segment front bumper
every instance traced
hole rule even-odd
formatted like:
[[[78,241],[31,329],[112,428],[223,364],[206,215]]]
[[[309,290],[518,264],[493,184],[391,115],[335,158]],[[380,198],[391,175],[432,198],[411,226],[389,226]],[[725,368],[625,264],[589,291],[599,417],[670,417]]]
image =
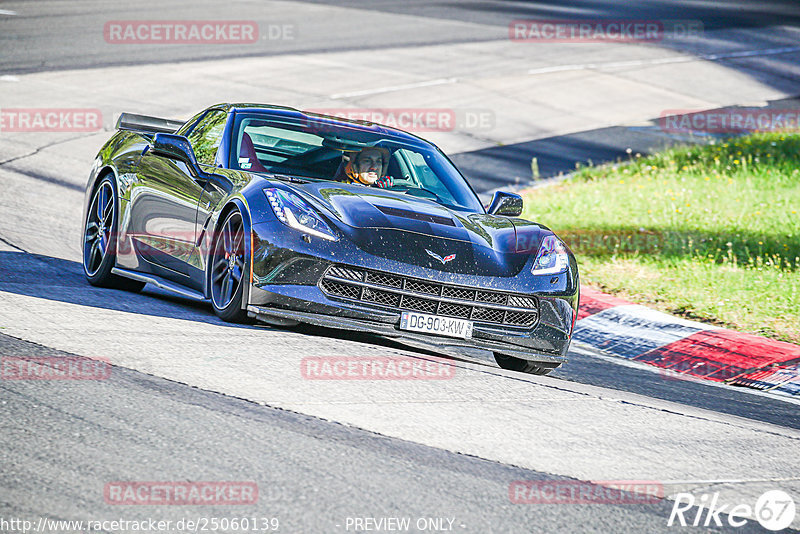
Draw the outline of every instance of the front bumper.
[[[500,353],[531,361],[554,365],[565,363],[577,311],[578,291],[577,267],[572,257],[569,270],[559,276],[533,276],[528,265],[515,277],[479,276],[448,272],[369,254],[346,239],[332,242],[315,239],[310,243],[303,240],[301,234],[280,224],[258,223],[253,226],[253,278],[248,300],[248,315],[266,322],[283,323],[300,322],[403,339],[439,348],[464,349],[473,348]],[[511,326],[473,320],[473,334],[469,340],[399,330],[401,311],[375,303],[350,300],[327,294],[320,288],[320,282],[327,270],[334,265],[347,266],[439,283],[535,297],[538,306],[536,322],[527,326]]]
[[[520,350],[505,343],[494,342],[490,340],[474,338],[468,340],[441,336],[420,334],[399,329],[399,319],[397,326],[386,323],[300,311],[261,307],[250,305],[248,309],[248,315],[258,320],[269,323],[274,321],[285,322],[295,321],[320,326],[401,339],[417,346],[462,354],[470,349],[480,349],[493,352],[499,352],[519,358],[557,366],[568,361],[565,357],[558,355],[550,355]],[[480,357],[474,353],[468,353],[472,357],[494,363],[493,359]]]
[[[528,328],[513,328],[473,321],[472,337],[467,339],[412,332],[400,329],[401,312],[359,302],[345,301],[329,297],[316,285],[286,284],[271,284],[260,287],[251,286],[248,312],[250,316],[267,323],[290,324],[300,322],[338,329],[375,334],[395,338],[400,338],[423,346],[461,353],[470,348],[500,353],[545,364],[557,365],[567,361],[566,356],[570,341],[570,332],[564,331],[572,325],[568,322],[572,311],[568,302],[555,298],[539,298],[540,317],[536,323]],[[478,359],[491,360],[480,355]]]

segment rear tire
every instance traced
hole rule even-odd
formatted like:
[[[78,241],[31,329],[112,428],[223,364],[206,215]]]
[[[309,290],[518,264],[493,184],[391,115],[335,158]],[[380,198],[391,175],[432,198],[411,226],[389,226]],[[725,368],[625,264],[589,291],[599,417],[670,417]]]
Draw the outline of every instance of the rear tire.
[[[134,292],[138,292],[144,287],[145,283],[111,274],[111,270],[116,262],[116,251],[118,223],[118,208],[119,204],[116,189],[116,183],[112,175],[107,175],[99,183],[95,189],[84,220],[84,226],[82,250],[84,275],[92,286],[120,289]]]
[[[548,367],[542,366],[530,361],[503,354],[495,352],[494,354],[497,364],[503,369],[537,375],[545,375],[551,372],[556,367]]]
[[[212,305],[215,313],[219,318],[226,322],[243,323],[250,322],[246,310],[242,309],[242,302],[245,284],[249,282],[249,258],[246,252],[245,241],[245,228],[242,216],[238,209],[233,209],[226,217],[214,237],[211,256],[209,262]]]

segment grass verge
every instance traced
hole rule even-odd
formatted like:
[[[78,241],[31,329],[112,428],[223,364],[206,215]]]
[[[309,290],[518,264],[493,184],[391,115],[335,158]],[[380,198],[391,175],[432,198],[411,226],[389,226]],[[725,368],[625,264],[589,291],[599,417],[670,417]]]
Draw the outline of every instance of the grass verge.
[[[526,191],[523,217],[543,223],[555,231],[572,248],[580,263],[582,282],[611,293],[679,315],[785,341],[800,343],[800,134],[762,133],[702,146],[676,148],[649,157],[634,157],[626,164],[581,169],[568,181]]]

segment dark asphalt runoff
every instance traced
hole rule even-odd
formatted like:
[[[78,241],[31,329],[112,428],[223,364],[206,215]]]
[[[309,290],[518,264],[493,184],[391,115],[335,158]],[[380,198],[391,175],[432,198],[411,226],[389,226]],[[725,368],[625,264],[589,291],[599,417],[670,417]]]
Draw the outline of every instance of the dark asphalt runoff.
[[[182,0],[167,2],[152,0],[125,2],[39,0],[35,2],[13,0],[0,3],[0,74],[195,60],[351,50],[378,50],[389,47],[468,42],[502,38],[502,32],[513,19],[642,20],[699,20],[706,30],[774,25],[800,26],[800,4],[794,0],[717,0],[713,2],[698,2],[687,0],[568,0],[527,2],[516,0],[433,2],[426,0],[315,0],[274,3],[245,0],[232,0],[227,2]],[[221,46],[183,45],[108,45],[102,33],[107,22],[131,20],[184,20],[188,18],[196,20],[251,20],[258,23],[260,40],[255,44],[233,44]],[[412,15],[433,20],[468,22],[481,24],[485,29],[471,28],[467,34],[462,26],[434,32],[388,23],[396,15]],[[349,7],[349,14],[330,20],[328,12],[306,9],[315,5]],[[290,39],[278,39],[278,32],[288,25],[299,31]],[[389,16],[379,21],[375,17],[382,14]]]
[[[0,380],[0,467],[0,519],[40,520],[101,521],[167,521],[251,518],[278,520],[278,532],[305,533],[364,532],[356,528],[358,519],[396,518],[411,521],[411,532],[421,531],[415,525],[439,525],[451,532],[580,532],[665,532],[672,501],[639,504],[516,504],[509,500],[509,485],[514,481],[563,481],[567,479],[394,439],[285,410],[263,406],[114,366],[105,380]],[[254,482],[258,488],[257,503],[225,506],[123,505],[107,502],[103,491],[110,482],[131,481],[191,481]],[[0,356],[70,357],[71,355],[0,334]],[[739,532],[763,532],[751,522]],[[220,528],[215,532],[242,532],[233,528]],[[77,528],[49,532],[79,532]]]

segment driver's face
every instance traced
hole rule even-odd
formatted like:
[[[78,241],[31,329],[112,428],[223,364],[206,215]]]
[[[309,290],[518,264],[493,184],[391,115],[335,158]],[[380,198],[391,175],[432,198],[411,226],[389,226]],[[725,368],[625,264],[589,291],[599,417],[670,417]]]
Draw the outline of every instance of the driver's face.
[[[362,181],[369,184],[375,183],[380,177],[382,169],[382,156],[380,152],[375,150],[367,150],[359,154],[357,158],[356,167],[358,173]]]

